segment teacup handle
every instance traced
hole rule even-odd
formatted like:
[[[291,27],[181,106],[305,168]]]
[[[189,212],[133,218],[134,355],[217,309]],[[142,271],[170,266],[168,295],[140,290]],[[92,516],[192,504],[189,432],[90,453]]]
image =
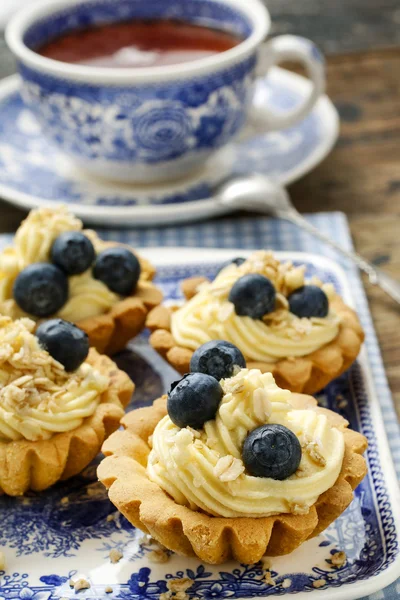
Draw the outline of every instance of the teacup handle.
[[[308,96],[297,106],[284,112],[278,111],[267,106],[261,106],[254,104],[250,118],[252,123],[257,125],[267,131],[283,129],[288,128],[304,118],[311,110],[318,99],[325,91],[325,76],[324,57],[316,45],[306,38],[290,35],[282,35],[265,42],[260,48],[259,62],[256,73],[259,76],[265,76],[269,68],[285,61],[299,62],[304,66],[312,84],[311,90]]]

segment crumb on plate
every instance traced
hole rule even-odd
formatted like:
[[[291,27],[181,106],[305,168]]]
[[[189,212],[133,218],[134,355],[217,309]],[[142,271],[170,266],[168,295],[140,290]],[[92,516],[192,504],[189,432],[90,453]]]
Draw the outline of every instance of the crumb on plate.
[[[112,564],[116,564],[117,563],[123,558],[123,554],[119,551],[115,549],[111,549],[113,550],[110,550],[109,557]]]
[[[77,592],[81,590],[88,589],[90,589],[91,586],[89,581],[84,578],[80,578],[74,582],[74,591]]]
[[[347,557],[345,552],[341,551],[340,551],[338,552],[337,552],[331,556],[331,564],[334,566],[339,568],[343,566],[347,561]]]

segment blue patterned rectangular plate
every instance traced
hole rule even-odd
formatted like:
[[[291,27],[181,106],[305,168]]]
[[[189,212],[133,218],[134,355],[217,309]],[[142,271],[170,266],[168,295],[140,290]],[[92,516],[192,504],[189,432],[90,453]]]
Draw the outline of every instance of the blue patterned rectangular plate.
[[[80,598],[157,600],[166,588],[167,579],[190,577],[194,582],[187,595],[205,600],[273,597],[292,594],[298,599],[311,598],[315,600],[322,598],[349,600],[363,597],[387,586],[400,575],[399,513],[400,493],[391,459],[376,390],[369,365],[366,349],[350,371],[329,385],[320,398],[321,404],[339,412],[350,421],[351,426],[365,435],[369,442],[367,457],[369,473],[357,490],[354,501],[346,511],[324,534],[307,542],[290,556],[271,559],[273,584],[265,582],[261,565],[243,565],[233,562],[217,567],[200,564],[198,560],[171,556],[166,564],[154,564],[147,558],[152,546],[139,544],[142,533],[133,529],[108,501],[106,492],[96,480],[96,463],[92,464],[80,476],[56,486],[48,492],[15,499],[4,497],[0,499],[0,544],[6,556],[8,569],[5,574],[0,572],[0,599],[43,600],[77,597],[68,584],[70,577],[84,576],[92,587],[79,593]],[[159,267],[158,280],[168,300],[178,301],[181,297],[179,282],[183,278],[196,275],[214,276],[224,261],[246,251],[170,249],[144,251]],[[137,385],[131,408],[147,404],[162,393],[177,374],[148,346],[146,335],[141,335],[118,358],[119,365],[131,374]],[[296,253],[276,253],[279,257],[307,264],[308,274],[333,283],[349,304],[353,304],[350,286],[342,269],[325,257]],[[337,569],[331,567],[330,556],[339,550],[347,553],[347,564]],[[124,555],[118,564],[111,564],[109,554],[112,549],[120,550]]]

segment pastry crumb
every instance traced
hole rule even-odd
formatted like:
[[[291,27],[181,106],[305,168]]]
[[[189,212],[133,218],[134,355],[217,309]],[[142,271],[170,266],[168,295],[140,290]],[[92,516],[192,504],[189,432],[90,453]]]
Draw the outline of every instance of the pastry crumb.
[[[179,592],[184,592],[192,586],[194,582],[192,579],[188,578],[183,578],[179,579],[174,579],[170,580],[167,582],[167,586],[168,590],[174,594],[176,594]]]
[[[271,574],[268,570],[264,576],[264,580],[268,585],[275,586],[275,580],[273,579]]]
[[[0,551],[0,571],[5,571],[6,569],[6,560],[4,552]]]
[[[313,582],[313,587],[318,589],[326,585],[326,583],[327,583],[325,579],[320,579]]]
[[[152,550],[147,556],[150,562],[153,563],[157,564],[161,564],[165,563],[169,561],[169,555],[167,551],[164,549],[160,548],[158,549]]]
[[[347,561],[347,557],[345,552],[344,551],[340,551],[338,552],[337,552],[331,556],[331,564],[334,566],[339,568],[343,566]]]
[[[110,522],[114,521],[115,518],[114,514],[109,514],[106,518],[106,522]]]
[[[186,590],[192,586],[194,582],[191,578],[183,578],[181,579],[176,579],[167,581],[167,585],[168,591],[160,595],[159,600],[188,600],[189,598],[188,594],[186,594]]]
[[[73,588],[74,587],[74,583],[75,583],[71,578],[68,583],[70,588]]]
[[[63,497],[60,502],[62,506],[63,505],[67,505],[69,502],[69,498],[67,497]]]
[[[89,582],[85,578],[81,578],[75,581],[73,586],[75,592],[86,589],[90,589],[91,586]]]
[[[123,558],[123,554],[119,551],[115,549],[111,549],[109,553],[109,557],[112,564],[116,564],[117,563]]]
[[[288,579],[283,580],[282,585],[281,583],[282,587],[282,588],[286,589],[290,587],[292,582],[291,583],[291,579],[287,578]]]
[[[108,585],[105,589],[105,593],[108,594],[112,593],[113,592],[113,588],[109,586]]]

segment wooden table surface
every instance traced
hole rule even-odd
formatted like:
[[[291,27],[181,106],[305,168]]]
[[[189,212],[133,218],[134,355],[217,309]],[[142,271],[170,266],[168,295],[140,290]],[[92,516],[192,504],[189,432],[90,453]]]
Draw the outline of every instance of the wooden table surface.
[[[297,207],[302,211],[341,210],[347,213],[356,247],[360,253],[395,277],[400,281],[400,229],[399,225],[400,205],[400,5],[398,0],[376,0],[370,3],[363,0],[301,0],[266,0],[274,18],[273,33],[296,33],[313,38],[327,54],[328,93],[338,109],[341,117],[341,131],[339,141],[330,156],[312,172],[290,187],[290,192]],[[366,287],[387,373],[399,416],[400,412],[400,308],[378,290],[367,284]],[[24,213],[0,201],[0,232],[15,230]],[[0,34],[0,77],[11,74],[15,67]]]

